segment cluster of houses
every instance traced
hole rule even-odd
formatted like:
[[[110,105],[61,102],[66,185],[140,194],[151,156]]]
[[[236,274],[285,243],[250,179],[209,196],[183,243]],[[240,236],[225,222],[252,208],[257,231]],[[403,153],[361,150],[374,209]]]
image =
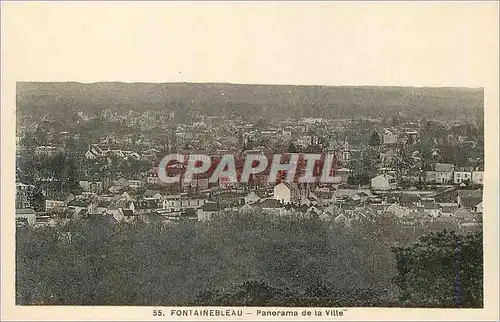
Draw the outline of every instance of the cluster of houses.
[[[147,190],[137,195],[127,192],[103,192],[99,193],[85,192],[80,195],[61,194],[56,198],[45,200],[45,210],[37,213],[29,207],[29,202],[19,204],[16,213],[16,221],[19,226],[27,225],[36,227],[55,224],[73,219],[84,220],[91,218],[102,218],[114,223],[123,222],[132,223],[136,222],[172,224],[180,220],[204,221],[211,220],[213,216],[227,212],[236,212],[250,214],[262,214],[272,216],[309,217],[348,225],[352,225],[361,220],[372,220],[387,213],[406,225],[413,226],[427,223],[457,225],[480,225],[482,221],[483,206],[482,199],[482,189],[472,190],[463,190],[456,186],[448,187],[435,191],[393,191],[379,192],[359,187],[337,188],[282,182],[273,187],[251,190],[240,188],[221,189],[217,187],[194,192],[166,193],[161,190]],[[25,185],[19,184],[18,197],[29,192]],[[19,201],[30,199],[19,197]]]
[[[454,165],[450,164],[437,163],[434,171],[427,171],[425,174],[424,182],[430,184],[446,185],[451,184],[459,185],[463,186],[467,184],[483,185],[484,172],[481,168],[465,167],[455,167]],[[398,186],[395,172],[387,172],[379,175],[371,179],[371,188],[378,191],[384,191],[397,189]]]
[[[371,120],[379,133],[376,146],[367,143],[363,120],[330,120],[319,118],[287,119],[262,125],[238,117],[198,115],[196,122],[185,124],[175,124],[176,112],[116,113],[106,109],[102,115],[109,122],[125,121],[131,129],[122,133],[108,133],[84,143],[81,152],[83,162],[93,165],[112,157],[128,160],[144,161],[148,166],[156,163],[160,151],[187,151],[183,154],[219,155],[226,152],[244,151],[250,153],[270,154],[292,145],[300,151],[317,149],[325,154],[334,154],[338,164],[332,184],[328,186],[314,185],[301,185],[285,182],[269,186],[266,172],[254,176],[254,187],[244,187],[221,182],[211,186],[207,177],[199,177],[189,182],[181,181],[174,192],[162,186],[154,166],[150,171],[122,173],[115,169],[113,175],[92,166],[83,167],[90,173],[78,173],[79,185],[83,193],[76,195],[44,191],[43,210],[35,212],[32,195],[35,187],[18,182],[16,186],[16,219],[19,226],[45,226],[72,219],[105,218],[113,222],[152,222],[173,223],[180,220],[206,221],[223,212],[260,213],[275,216],[304,216],[351,225],[359,220],[372,219],[388,213],[409,226],[421,223],[450,223],[458,225],[476,225],[482,223],[482,189],[473,189],[472,185],[482,186],[484,173],[482,168],[457,166],[437,162],[433,171],[420,172],[417,180],[435,186],[432,190],[401,190],[400,180],[402,176],[413,176],[409,169],[398,165],[402,145],[413,146],[409,153],[413,169],[421,169],[422,157],[414,143],[419,141],[419,125],[411,122],[388,128],[377,125],[381,120]],[[63,141],[49,140],[46,145],[33,147],[37,157],[52,157],[65,149]],[[360,173],[370,173],[367,180],[371,185],[351,186],[348,179]],[[77,115],[83,123],[91,118],[83,112]],[[467,137],[457,136],[456,141],[463,144],[469,142]],[[40,179],[40,189],[44,189],[45,179]],[[432,150],[433,158],[440,152]],[[160,131],[142,131],[155,128]]]

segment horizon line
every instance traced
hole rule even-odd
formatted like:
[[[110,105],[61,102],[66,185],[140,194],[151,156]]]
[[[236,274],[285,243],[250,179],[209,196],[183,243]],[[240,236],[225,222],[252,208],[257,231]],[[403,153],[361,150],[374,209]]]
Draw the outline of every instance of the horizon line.
[[[161,85],[176,84],[191,85],[215,85],[254,86],[280,86],[313,87],[358,87],[391,88],[410,88],[433,89],[461,89],[484,90],[484,86],[446,85],[372,85],[358,85],[344,84],[340,85],[320,84],[298,84],[284,83],[280,84],[276,83],[247,83],[225,82],[213,82],[209,81],[205,82],[201,81],[168,81],[164,82],[152,81],[76,81],[16,81],[16,84],[28,83],[37,84],[76,84],[83,85],[106,84],[113,84],[138,85],[142,84]]]

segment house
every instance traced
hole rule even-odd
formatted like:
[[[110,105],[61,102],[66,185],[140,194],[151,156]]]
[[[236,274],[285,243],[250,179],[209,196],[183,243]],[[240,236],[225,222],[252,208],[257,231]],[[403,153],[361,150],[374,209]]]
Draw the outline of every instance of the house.
[[[390,130],[389,129],[385,129],[384,131],[383,140],[383,144],[396,144],[397,142],[397,135]]]
[[[420,203],[421,199],[419,194],[415,193],[402,193],[399,197],[399,204],[403,207],[407,208],[411,210],[416,210]]]
[[[332,204],[323,209],[323,210],[319,217],[320,220],[326,221],[330,221],[337,217],[337,216],[341,214],[341,212],[340,208],[333,204]]]
[[[396,189],[396,181],[392,176],[384,174],[382,174],[375,177],[371,180],[371,187],[375,190],[380,190],[385,191],[393,189]]]
[[[399,218],[405,217],[409,215],[409,211],[407,208],[403,207],[402,207],[396,203],[395,203],[387,207],[386,212],[390,213]]]
[[[48,211],[54,209],[60,209],[65,208],[67,203],[66,202],[65,200],[57,200],[47,199],[45,202],[45,210]]]
[[[458,205],[448,205],[444,206],[441,206],[441,216],[446,217],[452,217],[455,212],[458,208]]]
[[[472,213],[469,209],[463,208],[459,208],[454,212],[453,217],[461,222],[471,222],[478,221],[479,218],[477,214]]]
[[[38,156],[45,157],[49,157],[54,155],[57,154],[58,150],[56,147],[48,146],[39,146],[35,148],[35,155]]]
[[[35,226],[36,222],[36,212],[32,209],[27,208],[25,209],[16,209],[15,213],[16,223],[20,222],[21,227],[23,222],[30,226]]]
[[[437,175],[436,171],[426,171],[425,177],[424,181],[427,183],[435,183],[437,179]]]
[[[464,190],[458,191],[457,201],[459,205],[459,207],[467,209],[475,212],[479,209],[482,213],[482,192],[481,188],[476,190]]]
[[[335,170],[334,174],[335,174],[334,178],[333,183],[346,183],[348,178],[351,171],[350,169],[346,168],[341,168],[336,170]],[[335,178],[340,177],[337,179]]]
[[[468,182],[472,181],[472,170],[471,168],[467,168],[462,167],[458,168],[455,168],[453,175],[453,181],[456,185],[457,184],[464,182]]]
[[[273,196],[274,198],[282,203],[294,203],[300,201],[300,193],[299,189],[296,184],[291,183],[287,182],[281,182],[274,187],[273,192]]]
[[[182,187],[183,191],[195,190],[199,191],[200,190],[205,190],[209,188],[209,179],[207,178],[194,178],[190,181],[182,180]]]
[[[272,198],[268,198],[263,200],[258,204],[258,207],[263,210],[262,211],[266,213],[275,215],[279,215],[283,214],[286,210],[283,203],[280,200]]]
[[[128,186],[133,189],[137,189],[141,187],[142,187],[143,183],[142,180],[129,179],[128,182]]]
[[[255,210],[250,204],[246,203],[237,211],[241,214],[251,214],[255,212]]]
[[[472,181],[474,184],[483,185],[484,171],[475,170],[477,171],[472,171]]]
[[[204,221],[211,220],[211,217],[216,214],[220,213],[225,207],[223,205],[216,203],[205,203],[203,206],[199,207],[197,211],[198,219],[200,221]]]
[[[364,202],[366,201],[373,196],[369,190],[360,190],[352,196],[351,195],[351,200],[357,202]]]
[[[162,207],[164,210],[166,209],[171,212],[180,212],[181,207],[180,206],[181,200],[180,202],[181,197],[179,193],[175,195],[168,195],[163,198]]]
[[[350,222],[348,218],[343,214],[340,214],[334,218],[334,222],[337,224],[342,225],[349,226]]]
[[[334,203],[336,199],[335,192],[336,191],[324,190],[317,190],[310,194],[311,197],[316,197],[317,200],[320,204],[327,205]]]
[[[175,195],[169,195],[164,197],[162,203],[162,208],[170,212],[179,212],[188,209],[197,209],[205,204],[205,195],[201,194],[197,194],[189,196],[186,194],[177,194]]]
[[[435,167],[436,175],[436,182],[441,184],[445,184],[453,181],[453,176],[454,166],[450,164],[438,163],[437,163]]]
[[[261,200],[261,198],[255,191],[251,191],[244,197],[245,203],[245,204],[249,204],[257,202]]]
[[[104,154],[101,148],[98,146],[94,144],[95,145],[91,145],[85,154],[85,158],[89,160],[91,160],[95,159],[104,155]]]
[[[480,203],[475,206],[474,211],[474,212],[478,214],[482,214],[483,212],[483,201],[480,202]]]
[[[454,187],[443,189],[430,196],[430,197],[434,198],[435,202],[441,205],[442,206],[451,206],[455,205],[458,206],[457,200],[458,194],[458,190],[456,186],[452,186]]]
[[[16,208],[22,209],[27,208],[29,208],[33,206],[31,203],[35,186],[31,185],[27,185],[20,182],[16,183]]]
[[[128,180],[124,178],[119,178],[119,179],[115,181],[114,185],[120,187],[126,188],[129,187],[130,184]]]
[[[148,184],[156,185],[161,183],[158,177],[158,169],[159,168],[155,167],[152,169],[148,170],[146,182]]]
[[[136,160],[140,160],[141,157],[140,157],[139,153],[135,152],[132,152],[128,154],[128,158],[134,159]]]
[[[119,209],[120,212],[118,216],[121,219],[125,222],[129,223],[138,222],[140,218],[140,215],[136,214],[132,209]]]
[[[144,200],[161,200],[162,198],[161,192],[158,190],[149,190],[149,189],[145,191],[143,195]]]
[[[425,199],[427,200],[422,200],[422,204],[423,212],[428,214],[432,216],[433,217],[437,217],[441,215],[441,207],[440,205],[435,203],[434,200],[430,199]]]
[[[188,209],[198,209],[199,207],[204,205],[205,201],[205,195],[203,194],[195,194],[193,195],[181,195],[180,204],[180,208],[183,212],[184,211]]]
[[[312,194],[311,193],[309,197],[303,196],[301,196],[301,198],[299,202],[300,205],[305,205],[310,206],[317,205],[318,201],[318,198]]]
[[[73,200],[69,201],[67,205],[68,209],[72,210],[75,212],[73,213],[78,213],[83,209],[88,209],[89,204],[89,200],[86,200],[88,199],[78,197]]]
[[[103,199],[94,199],[88,206],[87,208],[88,214],[93,215],[102,215],[106,213],[107,213],[108,206],[111,204],[111,201]]]
[[[80,187],[84,192],[99,193],[103,191],[103,182],[79,181],[79,185]]]
[[[134,211],[134,214],[141,215],[156,211],[158,208],[159,210],[159,204],[157,200],[142,200],[133,202],[131,207]]]

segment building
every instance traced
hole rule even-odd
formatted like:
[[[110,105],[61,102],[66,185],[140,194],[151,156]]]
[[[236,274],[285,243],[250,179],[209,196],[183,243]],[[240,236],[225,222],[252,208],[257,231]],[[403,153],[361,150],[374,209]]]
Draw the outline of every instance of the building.
[[[21,227],[23,222],[27,223],[30,226],[34,226],[36,222],[36,212],[32,209],[16,209],[15,216],[16,220],[16,224],[20,225]]]
[[[472,171],[472,183],[480,185],[483,185],[484,171]]]
[[[396,180],[391,176],[386,174],[382,174],[375,177],[371,180],[371,187],[375,190],[383,190],[383,191],[395,189],[396,187]]]
[[[450,164],[437,163],[435,167],[436,175],[436,182],[442,184],[444,184],[452,182],[453,178],[453,176],[454,166]]]
[[[281,182],[274,187],[273,192],[274,199],[278,200],[279,201],[284,204],[297,202],[300,201],[300,192],[296,184],[291,183],[287,182]]]
[[[38,156],[45,157],[49,157],[55,155],[58,151],[59,150],[55,147],[49,146],[39,146],[35,148],[35,155]]]
[[[141,187],[142,187],[143,183],[142,180],[129,179],[128,181],[129,187],[133,189],[137,189]]]
[[[482,203],[482,192],[481,188],[476,190],[464,190],[458,191],[457,201],[459,205],[460,208],[464,208],[468,210],[473,212],[477,212],[478,210],[482,212],[483,208]]]
[[[205,204],[197,209],[197,212],[198,220],[201,221],[211,220],[211,217],[214,215],[222,212],[224,208],[224,206],[220,204],[216,203],[205,203]]]
[[[456,185],[457,184],[464,182],[468,182],[472,181],[472,169],[468,168],[455,168],[453,175],[453,181]]]
[[[54,209],[61,209],[66,207],[66,202],[62,200],[46,200],[45,203],[45,210],[48,211]]]
[[[17,181],[16,186],[16,208],[21,209],[29,208],[33,206],[32,203],[32,199],[35,187],[32,185],[27,185]]]
[[[397,135],[388,129],[387,128],[384,132],[383,139],[383,144],[396,144],[397,142]]]
[[[104,154],[102,150],[99,146],[95,145],[91,145],[85,154],[85,158],[91,160],[95,159],[103,155]]]
[[[435,183],[436,181],[436,171],[426,171],[425,178],[425,182],[428,183]]]
[[[351,171],[350,169],[346,168],[342,168],[335,170],[335,178],[339,177],[340,180],[334,180],[334,183],[338,183],[335,181],[339,181],[341,183],[346,183],[348,178]]]

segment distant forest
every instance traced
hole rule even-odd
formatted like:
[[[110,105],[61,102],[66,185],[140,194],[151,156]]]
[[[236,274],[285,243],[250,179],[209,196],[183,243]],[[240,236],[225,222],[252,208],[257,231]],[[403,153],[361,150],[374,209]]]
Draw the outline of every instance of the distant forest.
[[[301,86],[287,85],[243,85],[219,83],[132,83],[106,82],[86,84],[73,82],[46,83],[36,82],[18,82],[17,87],[17,104],[18,116],[28,117],[36,119],[46,114],[57,120],[62,119],[79,111],[83,111],[96,116],[105,109],[127,112],[131,110],[141,112],[148,110],[161,110],[190,111],[207,115],[238,115],[244,117],[286,118],[317,117],[330,118],[391,117],[398,115],[413,119],[430,119],[470,121],[483,122],[483,88],[424,88],[402,87]]]

